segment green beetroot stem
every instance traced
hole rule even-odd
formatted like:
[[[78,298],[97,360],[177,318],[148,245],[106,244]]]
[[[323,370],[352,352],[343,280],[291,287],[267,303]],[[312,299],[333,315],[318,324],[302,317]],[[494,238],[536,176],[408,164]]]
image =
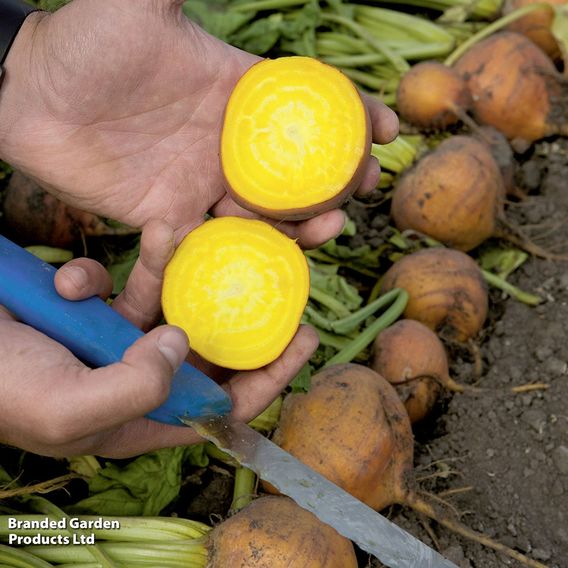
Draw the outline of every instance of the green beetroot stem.
[[[393,302],[389,309],[385,312],[365,329],[343,349],[325,363],[324,368],[335,364],[346,363],[351,361],[362,351],[373,342],[377,335],[398,319],[404,311],[408,302],[408,293],[402,289],[398,288],[394,289],[377,300],[385,298],[388,294]]]
[[[5,545],[0,545],[0,566],[3,566],[19,568],[52,568],[53,565],[24,551]],[[97,568],[100,568],[100,564],[96,564]]]
[[[372,144],[372,155],[376,157],[379,161],[382,169],[384,168],[396,173],[400,173],[412,165],[416,157],[417,152],[417,148],[413,146],[405,140],[403,136],[399,136],[391,143],[384,145]]]
[[[332,321],[327,319],[308,306],[306,312],[315,325],[327,331],[330,331],[340,335],[346,335],[356,330],[361,323],[380,309],[394,301],[400,295],[400,290],[395,289],[378,298],[366,306],[347,316],[341,319]]]
[[[32,246],[25,247],[27,251],[45,262],[55,264],[61,264],[69,261],[73,259],[73,254],[71,251],[59,248],[40,245],[30,245]]]
[[[233,498],[230,507],[230,512],[235,513],[251,503],[255,494],[256,480],[256,476],[253,471],[243,466],[238,466],[235,471],[235,477],[233,494]]]
[[[417,60],[422,59],[429,59],[443,56],[451,52],[452,46],[442,43],[427,43],[423,44],[417,43],[408,43],[399,46],[393,43],[389,42],[389,46],[403,57],[407,59]],[[381,64],[385,63],[387,59],[383,54],[371,52],[373,53],[346,54],[338,53],[321,56],[322,60],[330,65],[342,67],[354,67]]]
[[[338,300],[329,295],[315,287],[311,285],[309,293],[310,298],[315,301],[326,307],[336,314],[338,318],[348,317],[350,314],[349,310]]]
[[[305,5],[308,0],[257,0],[230,7],[230,10],[234,12],[246,12],[253,11],[270,10],[274,9],[277,10],[285,8]]]
[[[33,495],[27,498],[27,502],[38,512],[53,516],[58,519],[66,518],[68,523],[70,518],[67,514],[58,507],[43,497]],[[98,562],[101,568],[117,568],[116,565],[101,547],[97,544],[86,547],[88,557],[88,561],[94,560]],[[80,536],[89,534],[85,531],[81,530],[74,530],[74,533]]]
[[[339,265],[339,266],[348,268],[363,275],[371,277],[376,277],[376,274],[373,270],[367,269],[363,266],[359,266],[353,262],[352,262],[347,259],[339,259],[330,255],[319,249],[305,251],[306,256],[312,259],[321,261],[325,263]]]
[[[517,9],[507,15],[500,18],[487,26],[472,36],[462,44],[452,53],[448,57],[443,63],[447,66],[451,66],[474,45],[499,30],[505,27],[514,21],[536,10],[545,9],[550,9],[549,4],[539,3],[537,4],[531,4]]]
[[[395,4],[407,6],[414,6],[443,11],[456,7],[463,6],[472,15],[481,18],[489,18],[495,16],[501,8],[502,0],[480,0],[473,2],[470,0],[380,0],[380,4]]]
[[[151,517],[119,517],[105,516],[106,521],[118,521],[120,525],[120,530],[106,529],[89,529],[97,539],[112,541],[142,543],[154,541],[155,542],[175,541],[199,538],[208,533],[211,528],[201,523],[186,519]],[[21,536],[29,535],[31,531],[24,529],[8,529],[8,516],[0,516],[0,538],[5,538],[10,534]],[[47,517],[54,522],[60,520],[62,516],[52,515],[29,515],[23,514],[15,516],[19,521],[41,521]],[[41,534],[45,536],[53,536],[60,535],[70,537],[73,532],[78,533],[80,531],[63,529],[41,529]],[[95,520],[99,517],[83,515],[76,517],[83,521]]]
[[[521,302],[531,306],[535,306],[541,303],[542,299],[535,295],[523,291],[506,281],[506,280],[491,272],[486,270],[482,270],[483,275],[488,284],[501,290],[508,294],[512,297]]]
[[[154,568],[158,566],[162,568],[205,568],[207,561],[207,551],[204,540],[180,541],[176,543],[101,543],[97,545],[103,549],[105,553],[115,561],[133,567],[144,566]],[[32,545],[23,548],[23,550],[49,562],[58,564],[69,563],[84,563],[92,562],[92,557],[88,546],[48,545]]]
[[[402,74],[411,68],[404,58],[386,46],[385,43],[379,40],[370,32],[364,27],[354,21],[339,15],[328,13],[322,14],[322,20],[328,22],[338,24],[348,29],[356,35],[367,42],[376,52],[383,54],[398,72]]]
[[[368,6],[356,5],[355,10],[355,15],[356,21],[371,31],[376,31],[379,37],[383,37],[388,34],[390,29],[401,30],[407,39],[414,39],[422,43],[426,43],[431,42],[435,43],[442,42],[448,44],[450,49],[454,45],[455,41],[451,34],[436,24],[426,19],[398,11]]]
[[[249,426],[257,430],[264,432],[269,432],[275,429],[279,421],[283,399],[280,395],[258,416],[248,423]]]
[[[344,67],[340,67],[341,71],[353,80],[368,88],[378,91],[385,90],[391,90],[393,86],[390,79],[384,79],[376,76],[376,74],[351,68]]]
[[[345,337],[341,337],[325,331],[322,329],[316,326],[316,332],[318,333],[320,344],[326,346],[331,347],[339,351],[344,348],[349,344],[350,340]]]

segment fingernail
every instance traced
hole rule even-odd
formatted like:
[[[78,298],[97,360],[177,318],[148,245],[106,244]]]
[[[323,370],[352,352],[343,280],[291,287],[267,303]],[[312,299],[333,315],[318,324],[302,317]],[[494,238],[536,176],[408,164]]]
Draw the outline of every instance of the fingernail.
[[[82,267],[76,266],[68,266],[61,269],[63,271],[65,278],[69,279],[78,290],[84,289],[88,284],[88,276],[86,271]]]
[[[189,349],[188,339],[186,335],[181,329],[174,327],[168,327],[162,332],[157,341],[157,346],[162,355],[167,359],[174,371],[182,364],[186,357]]]

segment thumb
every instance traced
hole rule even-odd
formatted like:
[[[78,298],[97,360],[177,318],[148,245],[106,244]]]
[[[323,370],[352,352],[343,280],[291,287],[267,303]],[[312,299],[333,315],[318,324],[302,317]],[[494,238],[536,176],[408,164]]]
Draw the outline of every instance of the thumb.
[[[75,409],[74,415],[81,417],[80,431],[83,436],[113,428],[139,417],[156,408],[165,401],[169,393],[172,376],[187,356],[189,346],[186,334],[179,328],[172,326],[160,326],[139,339],[125,352],[122,361],[99,369],[85,369],[68,393],[68,400]]]

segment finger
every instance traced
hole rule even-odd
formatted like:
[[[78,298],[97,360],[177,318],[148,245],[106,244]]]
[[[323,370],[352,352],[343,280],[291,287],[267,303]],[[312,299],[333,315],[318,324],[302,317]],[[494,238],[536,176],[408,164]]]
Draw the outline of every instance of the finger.
[[[344,212],[338,209],[335,209],[319,215],[301,223],[294,224],[290,224],[286,232],[293,238],[297,238],[301,246],[305,249],[314,249],[331,239],[336,237],[343,231],[347,218]]]
[[[245,209],[232,200],[227,193],[213,208],[211,213],[217,217],[228,216],[236,216],[253,219],[260,219],[272,225],[293,239],[297,239],[300,246],[305,249],[314,249],[340,234],[345,224],[346,218],[344,213],[337,209],[321,214],[302,222],[279,221],[258,215]]]
[[[11,321],[17,320],[16,319],[10,311],[3,306],[0,305],[0,321],[6,320]]]
[[[187,356],[188,342],[185,333],[180,329],[173,326],[161,326],[142,337],[127,350],[121,362],[94,370],[77,366],[66,369],[66,389],[58,389],[56,398],[51,403],[51,417],[45,427],[52,430],[46,436],[51,445],[62,444],[117,427],[127,422],[140,417],[162,404],[168,395],[173,374]],[[71,373],[77,374],[69,380]]]
[[[174,235],[173,230],[165,221],[153,220],[147,223],[142,233],[140,247],[140,255],[134,266],[124,290],[113,302],[113,308],[127,318],[135,325],[144,330],[148,330],[159,321],[161,314],[161,294],[164,270],[174,251]]]
[[[256,371],[238,373],[225,387],[232,398],[234,407],[233,416],[239,420],[248,421],[259,415],[282,391],[297,374],[318,346],[317,332],[308,326],[301,326],[298,332],[283,355],[274,363]],[[77,445],[77,452],[94,454],[110,458],[120,459],[130,457],[161,448],[192,444],[204,441],[193,429],[181,426],[177,427],[160,424],[144,418],[139,418],[121,426],[113,432],[92,438]]]
[[[367,107],[369,112],[374,142],[380,144],[385,144],[393,141],[398,134],[399,128],[399,122],[396,113],[374,96],[362,93],[362,97]]]
[[[107,458],[116,459],[128,458],[159,449],[170,447],[185,446],[205,441],[192,428],[182,425],[178,426],[169,426],[144,418],[140,418],[130,422],[110,433],[84,440],[78,444],[78,453],[82,455],[96,455]]]
[[[232,416],[238,420],[247,422],[259,415],[282,391],[295,377],[317,348],[319,341],[318,335],[314,329],[308,326],[301,326],[286,350],[277,360],[263,368],[253,371],[237,373],[224,387],[228,390],[233,402],[233,409]]]
[[[60,295],[69,300],[78,300],[96,296],[106,299],[111,294],[113,285],[111,277],[103,266],[94,260],[86,258],[80,258],[69,261],[56,272],[54,282],[56,290]]]
[[[379,183],[381,170],[378,159],[372,155],[367,164],[365,173],[362,182],[356,193],[359,196],[363,196],[369,193],[375,189]]]

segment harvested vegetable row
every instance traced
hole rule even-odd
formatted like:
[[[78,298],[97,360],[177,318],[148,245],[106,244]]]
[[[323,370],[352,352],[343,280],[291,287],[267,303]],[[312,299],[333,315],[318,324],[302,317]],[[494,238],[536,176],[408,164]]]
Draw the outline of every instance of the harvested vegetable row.
[[[228,191],[237,202],[248,209],[276,219],[304,219],[341,205],[360,185],[371,150],[371,135],[370,122],[366,107],[353,83],[337,69],[308,57],[284,57],[274,60],[265,60],[253,66],[237,83],[227,105],[221,140],[221,161]]]
[[[306,259],[296,242],[265,222],[233,217],[225,217],[208,221],[187,235],[176,251],[165,272],[162,299],[164,314],[168,323],[179,326],[186,331],[193,350],[210,362],[233,369],[256,369],[276,359],[285,349],[297,331],[309,295],[309,271]]]
[[[533,560],[469,528],[440,511],[418,496],[413,469],[413,439],[410,422],[405,409],[394,388],[382,377],[370,369],[359,365],[347,364],[328,367],[313,377],[309,393],[288,395],[283,404],[280,424],[274,435],[274,441],[297,458],[377,511],[393,504],[406,505],[465,537],[480,543],[535,568],[546,568],[543,564]],[[268,484],[266,489],[274,491]]]

